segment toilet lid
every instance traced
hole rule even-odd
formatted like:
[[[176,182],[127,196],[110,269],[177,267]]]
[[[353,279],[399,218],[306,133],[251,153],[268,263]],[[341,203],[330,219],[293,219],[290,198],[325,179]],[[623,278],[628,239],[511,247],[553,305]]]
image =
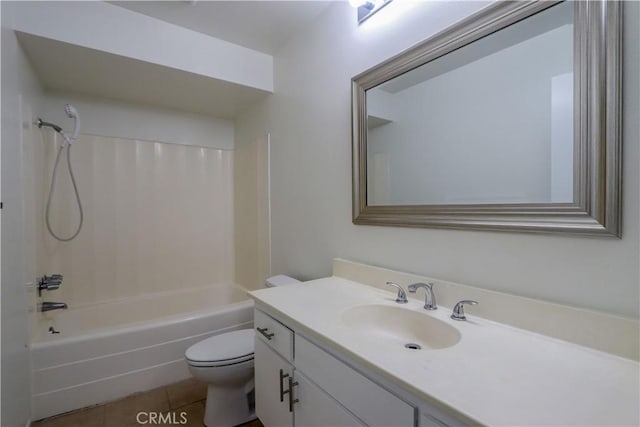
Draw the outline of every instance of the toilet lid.
[[[238,363],[253,358],[254,348],[254,338],[255,334],[253,329],[244,329],[213,336],[197,343],[187,349],[185,355],[186,359],[192,362],[204,362],[209,365],[213,364],[217,365]]]

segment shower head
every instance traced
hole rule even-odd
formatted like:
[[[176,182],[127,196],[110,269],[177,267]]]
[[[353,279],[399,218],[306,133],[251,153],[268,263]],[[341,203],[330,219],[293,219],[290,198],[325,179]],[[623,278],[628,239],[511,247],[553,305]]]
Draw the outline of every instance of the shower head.
[[[64,106],[65,111],[69,118],[73,118],[75,121],[74,125],[74,129],[70,137],[71,140],[76,140],[78,136],[80,126],[80,122],[79,115],[75,107],[70,104],[65,104],[65,108]]]
[[[74,118],[74,128],[72,133],[68,134],[59,126],[52,123],[46,122],[39,118],[36,119],[35,124],[39,127],[37,128],[42,128],[43,126],[53,128],[57,132],[63,137],[66,144],[70,144],[77,139],[80,127],[80,121],[78,112],[75,107],[69,104],[65,104],[65,112],[69,118]]]
[[[78,113],[74,106],[73,106],[70,104],[65,104],[65,111],[69,118],[78,118]]]

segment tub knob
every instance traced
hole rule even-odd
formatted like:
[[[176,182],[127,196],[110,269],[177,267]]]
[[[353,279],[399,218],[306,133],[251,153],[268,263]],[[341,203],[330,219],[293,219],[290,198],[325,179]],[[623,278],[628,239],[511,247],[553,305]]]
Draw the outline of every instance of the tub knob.
[[[49,291],[50,290],[55,290],[59,288],[63,280],[63,276],[59,274],[55,274],[47,277],[46,275],[37,280],[38,286],[38,295],[41,296],[42,291],[45,290]]]

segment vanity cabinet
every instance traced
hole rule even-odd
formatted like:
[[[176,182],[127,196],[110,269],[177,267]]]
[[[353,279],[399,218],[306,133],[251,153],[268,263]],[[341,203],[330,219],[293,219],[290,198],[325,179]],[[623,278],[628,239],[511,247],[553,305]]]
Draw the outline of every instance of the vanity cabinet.
[[[316,427],[338,426],[343,427],[353,427],[364,426],[354,417],[327,394],[315,385],[300,372],[271,349],[261,340],[257,338],[255,350],[255,368],[256,412],[263,424],[268,427],[289,427],[293,426]]]
[[[293,375],[293,366],[273,351],[260,339],[256,337],[254,366],[255,370],[255,399],[256,413],[259,417],[265,426],[277,426],[288,427],[293,426],[293,412],[289,411],[288,402],[288,396],[282,394],[288,389],[287,378]]]
[[[336,276],[332,276],[295,286],[252,291],[256,310],[256,326],[263,328],[268,321],[281,328],[290,345],[279,345],[283,353],[269,346],[278,341],[268,333],[270,340],[260,333],[254,335],[276,356],[286,361],[293,374],[293,398],[300,401],[293,405],[292,422],[294,426],[330,425],[352,425],[345,421],[337,422],[330,414],[336,413],[357,424],[369,426],[454,427],[468,425],[640,425],[638,413],[640,371],[637,361],[625,359],[476,317],[460,323],[450,319],[449,310],[423,311],[423,302],[413,300],[399,306],[390,293]],[[266,376],[259,348],[256,355],[256,381],[259,385]],[[350,274],[384,277],[384,271],[346,270]],[[278,368],[274,367],[271,376],[277,380],[269,394],[279,393]],[[558,357],[572,361],[572,369],[564,369],[557,364]],[[409,343],[420,343],[422,352],[404,346]],[[508,381],[526,372],[521,381]],[[588,375],[594,372],[607,372],[601,375]],[[279,427],[266,421],[267,427]],[[258,415],[265,420],[265,415],[259,410]]]
[[[414,408],[399,398],[303,337],[296,334],[295,353],[295,361],[296,369],[302,372],[310,378],[322,389],[347,408],[368,426],[414,426]]]
[[[302,336],[298,335],[276,320],[256,309],[255,324],[256,328],[255,361],[256,414],[266,427],[283,427],[287,426],[316,427],[338,426],[342,427],[361,426],[414,426],[416,409]],[[291,343],[290,347],[282,344],[289,339]]]
[[[293,411],[289,411],[289,379],[293,377],[293,347],[294,337],[293,332],[281,323],[256,309],[254,316],[254,323],[256,331],[254,366],[255,372],[256,412],[265,426],[277,426],[288,427],[293,426]]]
[[[349,427],[362,427],[363,424],[330,396],[314,384],[304,375],[296,369],[295,374],[295,380],[298,384],[294,390],[295,398],[299,401],[295,404],[294,411],[295,425],[302,427],[326,427],[330,426]]]

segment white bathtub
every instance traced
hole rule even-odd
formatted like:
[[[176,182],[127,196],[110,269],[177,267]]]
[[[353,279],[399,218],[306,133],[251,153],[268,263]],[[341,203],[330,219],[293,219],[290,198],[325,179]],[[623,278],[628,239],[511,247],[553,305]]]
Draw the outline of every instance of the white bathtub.
[[[253,324],[253,302],[248,299],[244,290],[232,285],[225,285],[171,292],[46,313],[39,316],[32,342],[33,383],[32,387],[34,420],[95,404],[105,402],[184,379],[190,376],[183,358],[185,350],[194,343],[207,337],[235,329],[251,328]],[[48,330],[50,326],[61,333],[52,335]]]

